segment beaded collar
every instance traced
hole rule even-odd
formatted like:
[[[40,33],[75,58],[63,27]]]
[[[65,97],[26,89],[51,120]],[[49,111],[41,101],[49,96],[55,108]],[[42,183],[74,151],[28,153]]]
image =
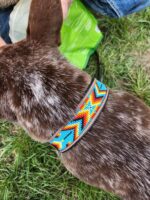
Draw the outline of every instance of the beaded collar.
[[[53,146],[61,153],[66,151],[72,147],[75,143],[81,139],[86,132],[90,129],[94,122],[95,121],[105,105],[108,95],[109,91],[104,84],[99,81],[95,79],[94,79],[87,93],[77,108],[75,116],[67,125],[63,127],[55,133],[53,137],[51,138],[50,143]]]

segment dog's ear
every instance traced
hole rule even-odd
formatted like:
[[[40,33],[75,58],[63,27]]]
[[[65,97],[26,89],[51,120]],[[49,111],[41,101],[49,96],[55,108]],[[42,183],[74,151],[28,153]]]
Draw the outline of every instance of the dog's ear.
[[[50,45],[50,47],[55,46],[59,46],[60,44],[60,34],[61,28],[63,21],[63,15],[62,11],[61,0],[32,0],[30,11],[29,21],[27,33],[27,39],[31,40],[35,40],[41,42],[41,43],[45,43]]]

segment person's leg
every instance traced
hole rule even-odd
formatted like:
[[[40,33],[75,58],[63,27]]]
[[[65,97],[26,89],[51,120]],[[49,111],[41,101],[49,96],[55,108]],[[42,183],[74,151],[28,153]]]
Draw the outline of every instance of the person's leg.
[[[2,38],[0,42],[2,43],[2,39],[7,43],[11,43],[11,41],[9,35],[9,19],[11,11],[12,11],[13,7],[11,5],[11,7],[4,9],[0,9],[0,37]]]
[[[139,11],[149,6],[150,6],[150,0],[82,0],[83,2],[84,3],[95,12],[100,14],[105,15],[116,18],[122,17]]]

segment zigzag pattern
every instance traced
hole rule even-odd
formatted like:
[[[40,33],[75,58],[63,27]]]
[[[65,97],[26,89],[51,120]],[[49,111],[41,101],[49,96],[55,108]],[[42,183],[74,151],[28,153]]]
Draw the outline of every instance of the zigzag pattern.
[[[98,81],[99,80],[94,80],[94,81],[86,96],[78,107],[77,112],[76,110],[76,115],[73,120],[72,120],[63,128],[57,133],[55,134],[53,138],[50,142],[50,144],[57,148],[59,151],[63,152],[70,148],[72,146],[84,135],[86,131],[88,131],[91,126],[104,106],[107,99],[108,94],[108,90],[105,85]]]

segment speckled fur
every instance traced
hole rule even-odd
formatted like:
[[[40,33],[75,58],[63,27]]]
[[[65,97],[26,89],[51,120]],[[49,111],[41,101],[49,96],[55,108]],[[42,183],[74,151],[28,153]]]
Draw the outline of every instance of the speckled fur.
[[[83,97],[91,80],[90,76],[85,72],[79,70],[70,65],[60,54],[57,48],[59,41],[58,35],[61,27],[62,19],[61,9],[59,1],[47,0],[33,0],[32,4],[28,34],[28,39],[19,43],[0,48],[0,117],[12,121],[17,122],[26,129],[30,136],[34,139],[41,142],[48,142],[51,135],[71,119],[77,106]],[[143,102],[127,92],[110,90],[108,101],[104,109],[88,133],[72,148],[65,153],[59,155],[63,164],[70,172],[81,180],[91,185],[114,193],[119,196],[124,200],[150,200],[150,109]],[[46,26],[51,27],[49,30]],[[38,20],[41,22],[39,26]]]

